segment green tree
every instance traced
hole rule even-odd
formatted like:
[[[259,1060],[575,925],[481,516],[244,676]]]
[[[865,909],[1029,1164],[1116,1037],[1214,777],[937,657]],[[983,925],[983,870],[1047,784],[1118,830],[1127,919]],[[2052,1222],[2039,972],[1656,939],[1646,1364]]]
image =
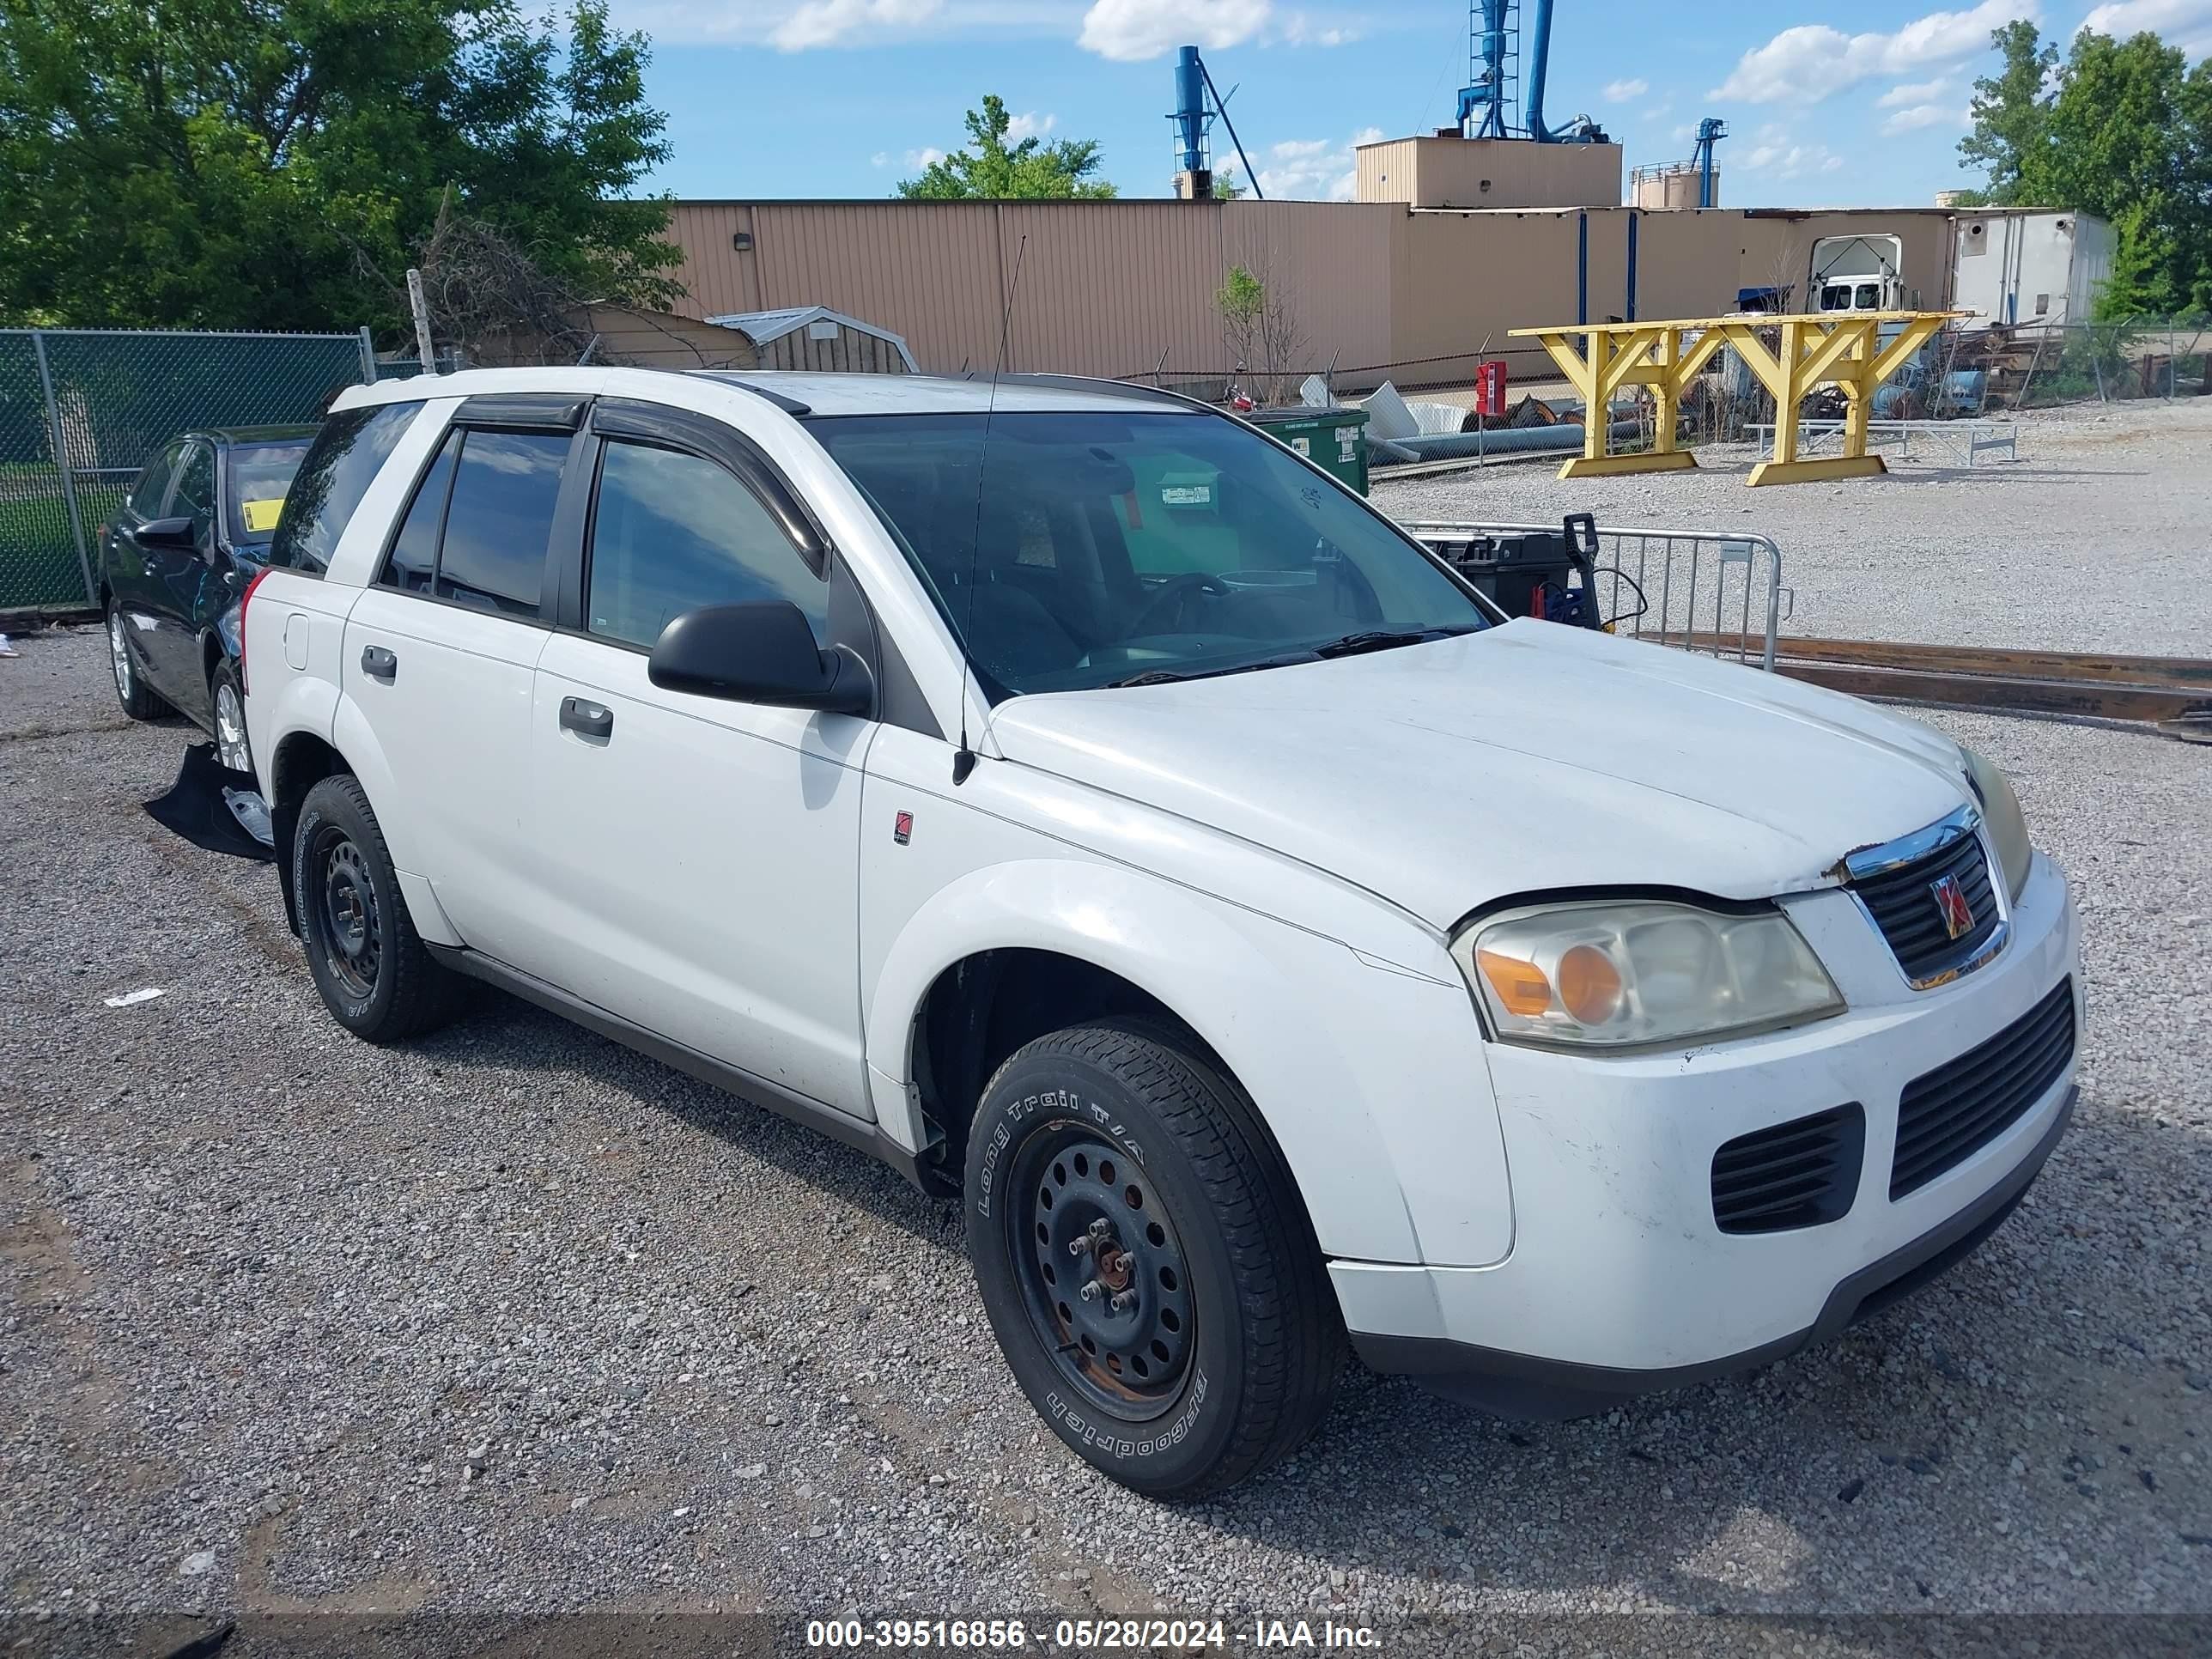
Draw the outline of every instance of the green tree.
[[[0,0],[0,315],[92,325],[311,328],[403,321],[393,283],[428,234],[450,187],[459,210],[499,228],[556,278],[591,296],[649,302],[671,296],[678,251],[665,240],[666,203],[625,199],[666,152],[663,118],[643,102],[647,42],[609,27],[604,0],[578,0],[565,19],[525,13],[514,0],[271,0],[247,7],[220,0]]]
[[[2076,210],[2109,220],[2116,240],[2112,270],[2095,302],[2099,319],[2199,313],[2212,306],[2212,65],[2189,66],[2185,54],[2148,32],[2121,40],[2090,31],[2076,34],[2063,63],[2030,23],[2016,22],[1994,32],[1993,41],[2005,61],[1999,75],[1977,82],[1972,132],[1960,143],[1962,156],[1984,168],[1990,184],[1981,198],[1992,203]]]
[[[1988,187],[1971,193],[1978,204],[2004,205],[2018,201],[2023,165],[2045,149],[2049,112],[2044,92],[2046,78],[2059,59],[2057,47],[2042,41],[2036,24],[2024,20],[2009,22],[1992,32],[1992,42],[2003,61],[1997,75],[1977,79],[1969,111],[1973,130],[1958,145],[1964,161],[1985,171]]]
[[[1112,198],[1118,193],[1111,183],[1095,177],[1103,165],[1096,140],[1059,140],[1048,143],[1034,133],[1009,146],[1006,141],[1012,122],[1003,100],[995,94],[986,94],[981,112],[967,111],[968,146],[930,164],[915,178],[902,180],[896,186],[898,196],[911,199],[963,199]]]

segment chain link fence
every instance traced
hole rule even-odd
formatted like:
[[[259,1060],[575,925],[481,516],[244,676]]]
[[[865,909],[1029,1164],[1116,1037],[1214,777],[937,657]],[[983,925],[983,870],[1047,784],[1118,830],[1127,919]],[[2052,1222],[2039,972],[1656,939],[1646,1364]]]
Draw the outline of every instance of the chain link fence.
[[[366,331],[326,335],[0,329],[0,611],[73,611],[94,605],[96,537],[143,466],[176,434],[188,429],[314,422],[342,388],[375,376]]]
[[[2212,393],[2212,321],[2136,319],[2124,321],[2055,325],[2031,324],[1948,331],[1931,344],[1927,357],[1926,394],[1933,412],[1980,414],[1990,410],[2044,408],[2074,403],[2173,398]]]

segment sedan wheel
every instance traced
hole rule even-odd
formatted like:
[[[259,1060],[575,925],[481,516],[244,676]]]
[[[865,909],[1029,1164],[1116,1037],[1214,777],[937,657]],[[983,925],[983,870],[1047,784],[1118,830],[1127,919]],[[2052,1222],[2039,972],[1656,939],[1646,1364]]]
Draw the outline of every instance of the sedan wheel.
[[[241,697],[232,669],[226,664],[217,669],[213,685],[213,716],[218,758],[224,768],[234,772],[252,775],[253,769]]]
[[[131,653],[126,619],[118,605],[111,599],[106,611],[107,635],[110,649],[112,678],[124,713],[134,720],[149,720],[170,711],[168,703],[143,684]]]

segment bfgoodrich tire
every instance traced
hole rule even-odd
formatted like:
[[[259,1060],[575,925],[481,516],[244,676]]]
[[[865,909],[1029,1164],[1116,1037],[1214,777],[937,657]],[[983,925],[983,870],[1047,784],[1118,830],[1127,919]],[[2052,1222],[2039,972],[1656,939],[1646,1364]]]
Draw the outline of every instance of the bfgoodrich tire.
[[[998,1069],[979,1105],[967,1152],[968,1247],[988,1315],[1018,1382],[1056,1434],[1091,1463],[1123,1485],[1163,1499],[1196,1500],[1237,1484],[1296,1449],[1325,1416],[1342,1363],[1346,1340],[1312,1228],[1288,1171],[1243,1093],[1184,1033],[1146,1024],[1110,1023],[1059,1031],[1027,1044]]]
[[[363,790],[350,775],[325,777],[311,787],[299,811],[291,852],[294,886],[310,969],[330,1013],[353,1034],[372,1042],[391,1042],[431,1030],[450,1019],[462,1006],[463,982],[429,956],[412,924],[380,827]]]

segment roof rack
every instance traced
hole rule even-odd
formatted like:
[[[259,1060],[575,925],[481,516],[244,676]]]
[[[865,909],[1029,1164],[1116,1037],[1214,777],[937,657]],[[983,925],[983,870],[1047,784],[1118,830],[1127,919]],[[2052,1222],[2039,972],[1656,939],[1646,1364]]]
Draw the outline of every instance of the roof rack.
[[[766,387],[741,374],[725,370],[694,369],[682,372],[702,378],[708,378],[752,393],[788,414],[803,417],[811,413],[811,404]]]
[[[1124,396],[1133,401],[1170,404],[1197,407],[1213,412],[1212,406],[1179,393],[1113,379],[1048,373],[1010,373],[1000,378],[1010,383],[1072,391]],[[989,378],[973,374],[970,379]]]

